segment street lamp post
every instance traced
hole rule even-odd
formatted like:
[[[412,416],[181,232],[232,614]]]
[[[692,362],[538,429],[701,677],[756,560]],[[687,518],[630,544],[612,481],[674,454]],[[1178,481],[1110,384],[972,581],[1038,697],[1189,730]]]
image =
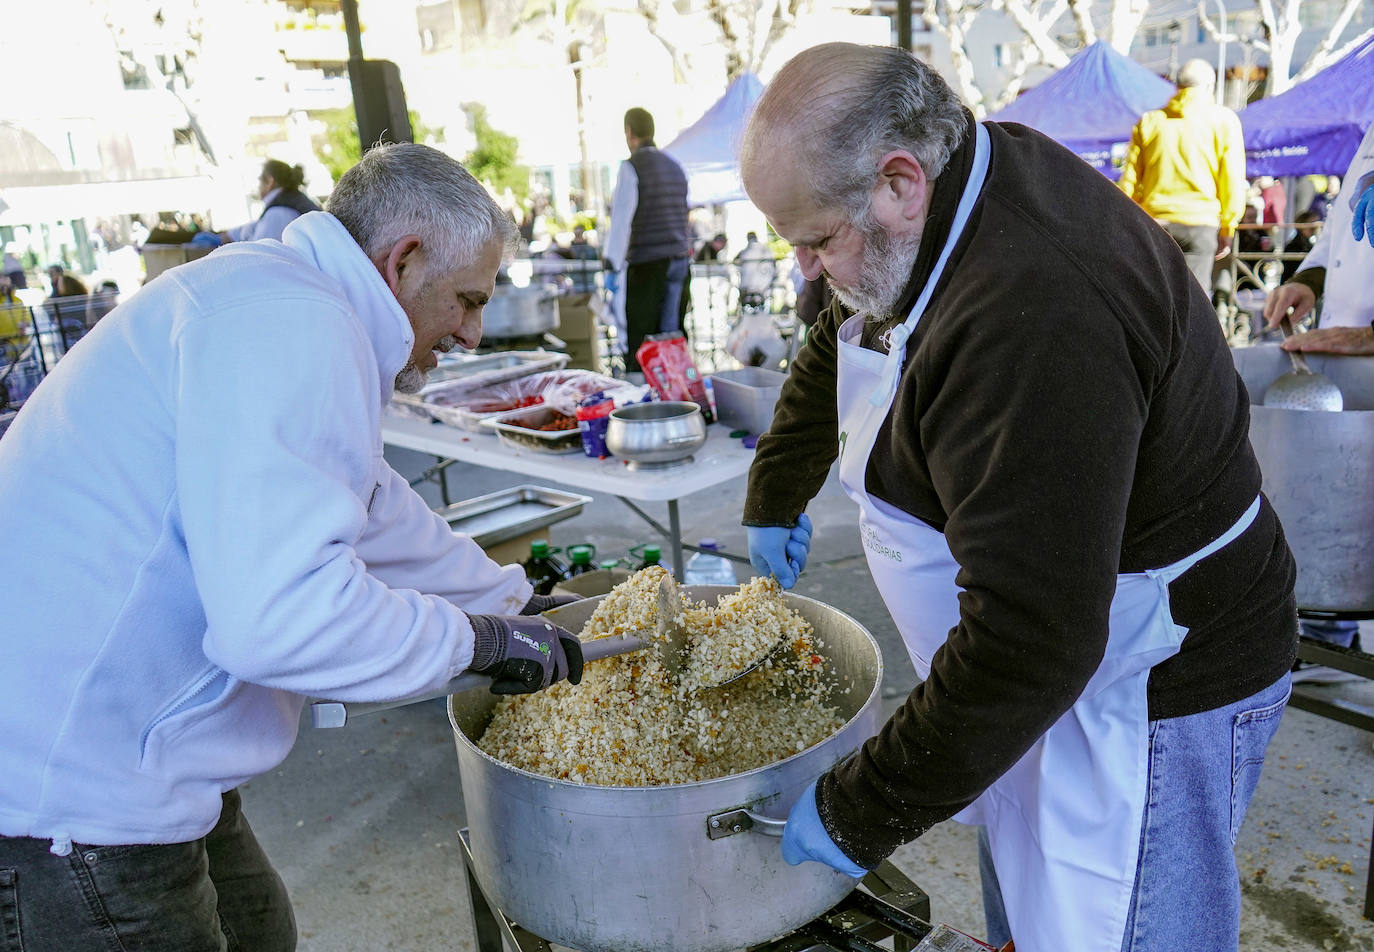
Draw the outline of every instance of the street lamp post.
[[[1225,95],[1226,76],[1225,71],[1227,35],[1227,24],[1224,0],[1215,0],[1219,14],[1219,31],[1218,40],[1219,44],[1218,57],[1216,91],[1216,100],[1218,105],[1224,105]]]

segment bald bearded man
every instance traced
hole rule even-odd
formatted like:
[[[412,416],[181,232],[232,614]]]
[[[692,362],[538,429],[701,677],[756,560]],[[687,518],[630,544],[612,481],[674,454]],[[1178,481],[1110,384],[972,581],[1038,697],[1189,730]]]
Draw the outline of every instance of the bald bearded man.
[[[792,245],[807,280],[824,275],[839,302],[823,312],[785,382],[771,429],[759,442],[744,511],[754,565],[791,585],[810,542],[802,512],[838,458],[840,482],[857,504],[868,566],[922,681],[876,737],[806,791],[791,810],[781,848],[790,862],[816,860],[858,877],[898,846],[950,817],[983,826],[990,938],[1028,952],[1237,948],[1240,886],[1231,848],[1288,693],[1295,648],[1294,565],[1248,441],[1248,401],[1208,301],[1173,241],[1107,180],[1053,141],[1018,124],[977,123],[933,70],[899,49],[830,43],[804,52],[785,65],[759,102],[742,143],[742,175],[749,197]]]

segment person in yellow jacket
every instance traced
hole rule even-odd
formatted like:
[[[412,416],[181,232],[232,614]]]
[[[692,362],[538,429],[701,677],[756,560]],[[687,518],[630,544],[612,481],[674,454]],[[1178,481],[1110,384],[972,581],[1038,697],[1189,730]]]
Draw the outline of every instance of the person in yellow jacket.
[[[1215,71],[1205,60],[1193,59],[1181,66],[1177,79],[1178,91],[1165,107],[1145,113],[1134,128],[1118,186],[1163,227],[1180,247],[1191,270],[1210,297],[1214,261],[1229,253],[1235,228],[1243,213],[1246,198],[1245,153],[1240,122],[1234,111],[1214,103]]]

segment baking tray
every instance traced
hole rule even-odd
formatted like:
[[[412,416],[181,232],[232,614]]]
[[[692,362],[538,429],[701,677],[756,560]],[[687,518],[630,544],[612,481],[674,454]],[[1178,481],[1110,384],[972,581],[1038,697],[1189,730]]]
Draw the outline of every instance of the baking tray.
[[[450,389],[456,386],[473,387],[485,386],[537,372],[562,368],[571,360],[568,354],[538,350],[534,351],[505,351],[482,355],[445,355],[434,369],[427,373],[425,385],[417,396],[421,398],[426,394],[441,389]]]
[[[417,394],[394,393],[392,399],[397,404],[426,414],[432,419],[452,425],[458,425],[449,410],[430,401],[436,393],[458,394],[540,372],[561,369],[571,360],[569,354],[541,351],[508,351],[482,355],[445,355],[436,368],[427,374],[426,383]]]
[[[522,485],[459,502],[439,510],[452,529],[469,535],[484,549],[579,515],[584,506],[592,501],[592,497],[533,485]]]
[[[579,429],[551,431],[542,431],[523,424],[532,424],[536,426],[551,420],[556,411],[545,405],[537,405],[500,414],[484,422],[483,426],[494,430],[501,441],[519,448],[525,448],[547,453],[569,453],[582,451],[582,443]]]

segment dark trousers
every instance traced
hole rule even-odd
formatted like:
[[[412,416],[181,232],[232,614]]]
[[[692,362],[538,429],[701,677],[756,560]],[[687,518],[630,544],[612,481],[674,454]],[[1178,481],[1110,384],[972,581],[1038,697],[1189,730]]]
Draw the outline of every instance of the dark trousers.
[[[290,952],[296,948],[296,925],[286,890],[241,813],[238,792],[224,793],[221,819],[211,832],[201,839],[181,844],[95,846],[74,843],[69,856],[52,855],[49,840],[0,836],[0,951],[65,952],[92,950],[116,952]]]
[[[1213,290],[1213,273],[1218,245],[1218,227],[1212,226],[1186,225],[1172,222],[1163,221],[1159,222],[1183,252],[1188,266],[1210,300]]]
[[[686,282],[690,269],[690,259],[685,255],[681,257],[629,264],[626,273],[625,309],[626,313],[627,349],[625,357],[627,370],[636,371],[640,369],[635,354],[647,335],[682,330],[687,305]]]

